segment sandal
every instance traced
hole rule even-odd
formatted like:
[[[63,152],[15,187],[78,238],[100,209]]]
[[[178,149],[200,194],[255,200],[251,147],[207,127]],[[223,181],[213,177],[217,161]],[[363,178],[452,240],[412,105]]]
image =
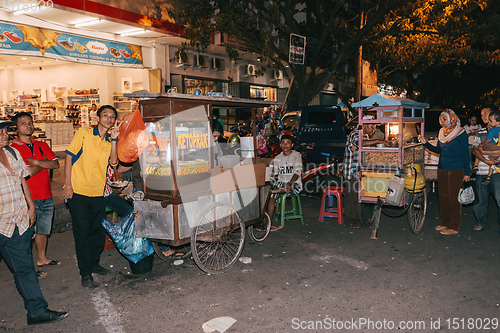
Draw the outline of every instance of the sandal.
[[[38,279],[39,278],[43,278],[49,275],[48,274],[48,273],[44,271],[40,270],[35,270],[37,274]]]
[[[440,231],[447,229],[447,227],[440,225],[441,226],[437,226],[435,229],[435,230]]]
[[[270,231],[275,231],[279,230],[283,228],[283,226],[271,226]]]
[[[482,182],[481,180],[481,184],[484,185],[489,185],[490,181],[490,177],[488,175]]]
[[[486,230],[480,225],[476,225],[478,226],[475,226],[473,230],[476,231],[482,231]]]

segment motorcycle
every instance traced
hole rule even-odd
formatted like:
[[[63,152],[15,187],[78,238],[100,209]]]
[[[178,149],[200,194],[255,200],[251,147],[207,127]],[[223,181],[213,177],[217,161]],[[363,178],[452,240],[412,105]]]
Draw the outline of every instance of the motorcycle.
[[[321,152],[321,155],[326,157],[326,162],[319,163],[304,163],[304,171],[301,175],[302,184],[304,193],[311,196],[321,196],[327,187],[342,187],[342,168],[343,164],[340,162],[341,158],[334,158],[332,162],[330,158],[330,154]]]

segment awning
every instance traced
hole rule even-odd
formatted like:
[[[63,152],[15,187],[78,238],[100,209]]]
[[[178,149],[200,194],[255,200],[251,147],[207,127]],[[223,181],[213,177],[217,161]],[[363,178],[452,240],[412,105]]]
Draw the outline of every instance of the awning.
[[[22,25],[16,25],[5,23],[0,23],[0,54],[43,57],[80,63],[110,66],[116,67],[143,68],[142,48],[139,46],[100,40],[71,34],[63,33],[48,29]]]

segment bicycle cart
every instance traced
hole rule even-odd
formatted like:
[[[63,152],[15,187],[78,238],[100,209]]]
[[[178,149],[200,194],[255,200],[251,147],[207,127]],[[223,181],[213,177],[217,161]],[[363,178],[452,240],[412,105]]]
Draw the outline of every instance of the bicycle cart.
[[[181,248],[185,257],[191,254],[198,267],[208,273],[221,273],[237,262],[243,250],[247,228],[251,238],[256,241],[263,241],[269,233],[271,221],[264,210],[271,186],[265,183],[265,164],[257,163],[255,158],[244,159],[242,163],[230,168],[222,168],[215,166],[215,145],[211,129],[212,112],[214,108],[246,108],[252,110],[270,105],[272,102],[220,97],[200,96],[168,93],[149,99],[143,99],[138,103],[149,137],[149,145],[139,158],[145,201],[134,201],[136,232],[137,236],[151,239],[160,258],[166,259],[161,247]]]
[[[376,124],[384,129],[385,140],[389,141],[391,145],[363,146],[363,136],[361,132],[359,146],[360,176],[358,184],[358,222],[361,227],[372,227],[372,238],[376,240],[382,211],[386,216],[397,217],[407,214],[408,225],[413,234],[421,231],[425,218],[427,203],[427,192],[425,188],[425,178],[422,173],[424,168],[424,147],[418,140],[418,135],[424,135],[424,111],[428,104],[414,101],[410,99],[387,96],[376,94],[352,105],[358,109],[360,124]],[[362,119],[366,115],[372,115],[375,119]]]

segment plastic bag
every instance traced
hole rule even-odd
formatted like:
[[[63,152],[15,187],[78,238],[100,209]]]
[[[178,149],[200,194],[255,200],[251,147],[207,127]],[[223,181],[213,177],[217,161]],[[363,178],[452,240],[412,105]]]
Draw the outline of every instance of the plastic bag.
[[[126,215],[122,217],[118,223],[114,223],[104,218],[101,223],[110,236],[119,252],[125,256],[129,260],[135,264],[144,258],[150,256],[154,251],[152,242],[146,238],[136,237],[135,232],[135,224],[134,220],[135,218],[134,209],[131,209]]]
[[[149,138],[142,118],[139,109],[137,109],[132,113],[124,116],[120,125],[120,131],[119,140],[117,144],[118,157],[120,161],[127,163],[131,163],[137,160],[139,156],[149,144]]]
[[[473,203],[475,199],[475,194],[472,186],[468,186],[466,189],[461,188],[458,195],[458,199],[459,203],[466,205]]]

